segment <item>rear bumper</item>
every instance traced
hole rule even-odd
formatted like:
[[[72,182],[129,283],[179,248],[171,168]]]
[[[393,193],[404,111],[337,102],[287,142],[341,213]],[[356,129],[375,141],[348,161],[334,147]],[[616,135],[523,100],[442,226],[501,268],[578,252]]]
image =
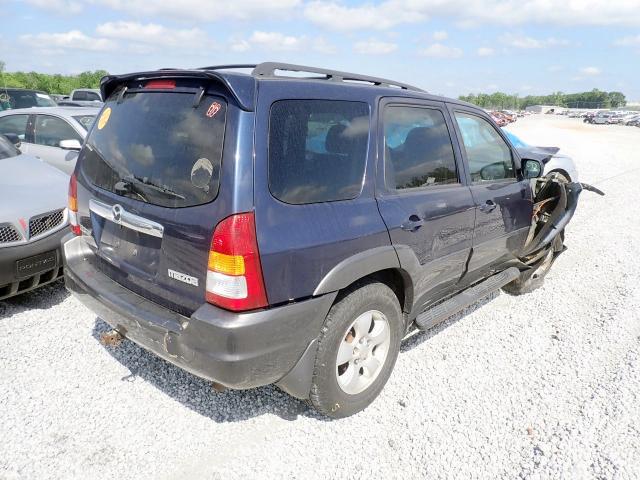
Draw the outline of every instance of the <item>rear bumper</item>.
[[[68,229],[64,228],[54,233],[37,241],[10,247],[0,248],[0,300],[29,291],[54,281],[62,275],[62,256],[60,246],[61,239],[67,234]],[[44,271],[38,274],[25,277],[19,276],[16,270],[16,261],[44,253],[50,251],[56,251],[56,262]]]
[[[275,383],[287,375],[296,365],[318,334],[336,295],[330,294],[276,308],[246,313],[233,313],[205,303],[188,318],[156,304],[128,290],[93,267],[88,259],[94,254],[82,238],[69,235],[63,239],[66,287],[101,318],[127,338],[164,359],[200,377],[220,383],[230,388],[243,389]]]

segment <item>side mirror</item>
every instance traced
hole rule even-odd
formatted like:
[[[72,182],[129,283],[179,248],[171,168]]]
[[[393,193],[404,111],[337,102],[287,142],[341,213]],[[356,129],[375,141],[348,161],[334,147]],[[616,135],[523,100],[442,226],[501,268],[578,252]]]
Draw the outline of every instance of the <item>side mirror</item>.
[[[522,159],[522,173],[525,179],[529,179],[538,178],[542,175],[543,168],[541,162],[537,160],[531,159]]]
[[[504,162],[497,162],[485,166],[480,169],[480,174],[481,180],[497,180],[506,178],[506,170]]]
[[[68,150],[80,151],[82,147],[81,143],[76,139],[67,139],[69,140],[64,140],[60,141],[59,146],[59,147],[63,149]]]
[[[12,143],[13,143],[16,148],[19,148],[21,145],[21,140],[19,136],[17,134],[13,133],[5,133],[4,136]]]

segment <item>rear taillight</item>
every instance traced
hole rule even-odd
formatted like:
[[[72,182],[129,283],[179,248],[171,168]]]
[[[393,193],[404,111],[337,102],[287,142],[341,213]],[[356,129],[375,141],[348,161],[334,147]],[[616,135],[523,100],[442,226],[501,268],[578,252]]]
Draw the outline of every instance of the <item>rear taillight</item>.
[[[267,306],[267,300],[262,273],[256,235],[255,220],[253,213],[243,213],[230,216],[219,223],[215,229],[210,248],[206,286],[206,300],[210,303],[232,311],[242,311],[260,308]]]
[[[81,235],[81,230],[78,221],[77,210],[77,182],[76,175],[77,174],[73,173],[70,178],[68,196],[68,210],[69,222],[71,230],[75,235]]]

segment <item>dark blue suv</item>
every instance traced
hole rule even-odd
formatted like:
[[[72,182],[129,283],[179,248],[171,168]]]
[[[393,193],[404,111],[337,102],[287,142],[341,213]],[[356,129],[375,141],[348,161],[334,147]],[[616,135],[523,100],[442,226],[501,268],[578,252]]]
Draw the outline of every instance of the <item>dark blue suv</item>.
[[[229,388],[244,389],[274,383],[296,398],[307,399],[326,416],[343,417],[364,409],[380,393],[394,366],[402,338],[414,328],[427,329],[501,286],[516,295],[536,288],[563,247],[564,228],[573,213],[581,185],[539,175],[544,155],[534,153],[525,159],[483,110],[459,101],[437,97],[408,85],[377,78],[296,65],[265,63],[184,70],[172,69],[104,77],[101,87],[105,104],[82,149],[70,184],[69,203],[72,230],[63,241],[66,286],[121,335],[188,371]]]

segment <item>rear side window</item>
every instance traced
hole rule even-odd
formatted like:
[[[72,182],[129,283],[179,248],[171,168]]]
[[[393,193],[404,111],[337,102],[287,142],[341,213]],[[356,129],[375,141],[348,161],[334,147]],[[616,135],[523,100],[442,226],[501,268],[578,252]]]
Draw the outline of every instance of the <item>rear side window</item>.
[[[269,187],[273,196],[284,202],[292,204],[303,204],[353,199],[360,194],[364,175],[369,134],[369,105],[362,102],[316,100],[283,100],[272,104],[269,131]]]
[[[384,114],[385,148],[385,181],[387,188],[397,190],[458,183],[457,171],[452,143],[443,113],[439,110],[426,108],[399,106],[386,107]]]
[[[218,194],[227,104],[223,98],[206,94],[194,109],[194,93],[146,91],[125,93],[119,102],[117,91],[108,99],[89,136],[80,161],[82,170],[94,185],[117,194],[160,206],[177,208],[199,205],[212,201]]]

